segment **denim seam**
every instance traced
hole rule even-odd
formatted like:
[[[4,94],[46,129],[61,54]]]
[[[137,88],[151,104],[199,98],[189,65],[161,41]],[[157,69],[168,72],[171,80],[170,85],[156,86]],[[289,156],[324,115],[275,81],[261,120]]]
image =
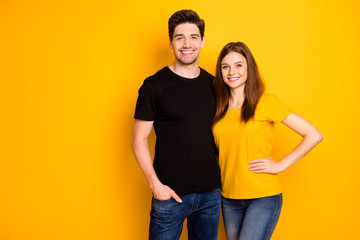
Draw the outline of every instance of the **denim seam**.
[[[190,214],[193,214],[198,208],[200,202],[199,200],[200,196],[198,194],[194,194],[194,197],[192,205],[190,212]]]
[[[273,215],[269,225],[266,231],[266,238],[264,239],[270,239],[270,238],[272,234],[270,232],[271,228],[273,224],[274,219],[277,213],[280,206],[281,206],[280,203],[281,202],[283,202],[279,200],[281,199],[279,195],[278,194],[278,198],[279,198],[277,202],[276,208]],[[270,237],[269,235],[270,233]]]

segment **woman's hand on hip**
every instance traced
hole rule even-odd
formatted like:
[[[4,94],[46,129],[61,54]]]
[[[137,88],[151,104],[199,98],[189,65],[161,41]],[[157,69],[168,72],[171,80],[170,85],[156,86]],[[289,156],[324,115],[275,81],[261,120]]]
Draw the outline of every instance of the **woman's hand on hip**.
[[[276,174],[282,172],[284,169],[281,163],[282,162],[278,162],[274,161],[271,157],[267,158],[263,158],[250,161],[249,164],[248,168],[249,170],[254,172],[255,173],[265,173]]]

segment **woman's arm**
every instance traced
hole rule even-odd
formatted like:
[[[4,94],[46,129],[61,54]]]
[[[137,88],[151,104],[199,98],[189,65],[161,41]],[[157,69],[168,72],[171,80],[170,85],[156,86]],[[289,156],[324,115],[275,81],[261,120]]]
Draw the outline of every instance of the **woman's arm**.
[[[251,161],[248,167],[250,171],[257,173],[269,173],[276,174],[285,170],[296,163],[301,159],[315,147],[318,143],[322,141],[322,136],[320,132],[309,122],[305,119],[295,113],[291,113],[291,114],[281,122],[299,134],[303,137],[302,141],[286,156],[282,160],[278,162],[274,161],[270,156],[268,159],[258,159]]]

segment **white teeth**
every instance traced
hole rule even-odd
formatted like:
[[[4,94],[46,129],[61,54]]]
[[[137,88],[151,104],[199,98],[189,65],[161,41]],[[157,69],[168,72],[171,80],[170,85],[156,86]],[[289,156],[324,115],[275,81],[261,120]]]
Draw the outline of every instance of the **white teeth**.
[[[187,54],[194,52],[192,50],[190,51],[181,51],[182,53]]]

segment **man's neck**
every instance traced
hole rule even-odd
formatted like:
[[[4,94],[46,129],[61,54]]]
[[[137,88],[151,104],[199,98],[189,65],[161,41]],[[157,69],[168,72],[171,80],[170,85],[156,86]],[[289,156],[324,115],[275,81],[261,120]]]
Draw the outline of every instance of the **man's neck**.
[[[191,65],[186,65],[179,63],[177,63],[176,61],[170,65],[169,66],[169,67],[173,72],[182,77],[187,78],[195,78],[199,76],[200,74],[200,69],[198,65],[198,63],[190,64]]]

